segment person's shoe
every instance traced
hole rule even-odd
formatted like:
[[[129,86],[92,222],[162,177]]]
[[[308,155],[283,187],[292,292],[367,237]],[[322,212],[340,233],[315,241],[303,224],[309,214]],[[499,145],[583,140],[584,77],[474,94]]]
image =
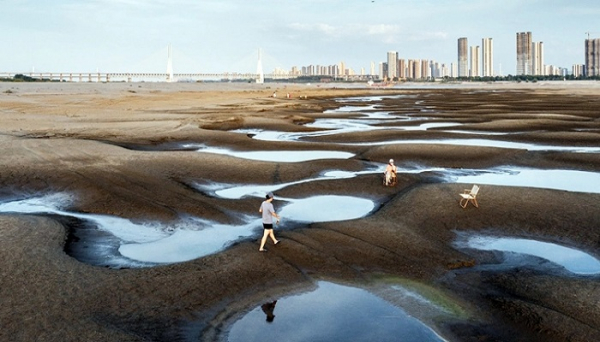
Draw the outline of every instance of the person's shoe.
[[[259,249],[259,252],[265,252],[268,250],[266,249]]]
[[[278,241],[273,244],[276,245],[279,243],[280,243],[281,240],[278,240]]]

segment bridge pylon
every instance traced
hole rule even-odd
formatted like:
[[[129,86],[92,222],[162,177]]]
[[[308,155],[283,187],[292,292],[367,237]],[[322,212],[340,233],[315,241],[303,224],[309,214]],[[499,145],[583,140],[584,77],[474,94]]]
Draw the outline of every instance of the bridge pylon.
[[[264,82],[264,74],[262,66],[261,51],[260,47],[258,50],[258,53],[257,72],[258,78],[256,79],[256,83],[261,84],[265,83]]]
[[[169,44],[168,47],[168,52],[167,71],[167,82],[174,82],[173,70],[172,59],[172,51],[171,44]]]

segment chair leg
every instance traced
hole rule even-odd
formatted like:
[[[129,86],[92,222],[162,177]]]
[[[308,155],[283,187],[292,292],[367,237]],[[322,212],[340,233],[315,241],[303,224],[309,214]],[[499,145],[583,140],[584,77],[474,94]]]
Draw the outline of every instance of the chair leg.
[[[476,198],[473,198],[472,201],[474,206],[478,208],[478,204]]]
[[[467,203],[468,205],[468,201],[467,199],[465,203],[463,206],[463,201],[465,201],[465,199],[461,199],[459,203],[459,204],[462,208],[466,208]]]

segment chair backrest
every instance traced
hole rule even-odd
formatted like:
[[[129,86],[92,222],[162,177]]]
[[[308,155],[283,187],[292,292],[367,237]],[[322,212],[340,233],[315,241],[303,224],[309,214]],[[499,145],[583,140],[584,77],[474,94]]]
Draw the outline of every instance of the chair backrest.
[[[477,185],[473,185],[472,189],[471,189],[470,193],[472,196],[476,196],[479,190],[479,186]]]

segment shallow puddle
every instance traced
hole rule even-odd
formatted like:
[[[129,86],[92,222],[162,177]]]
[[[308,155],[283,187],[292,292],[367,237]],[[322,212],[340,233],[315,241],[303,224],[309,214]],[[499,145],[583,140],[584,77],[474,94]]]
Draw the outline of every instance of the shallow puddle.
[[[322,176],[315,178],[306,179],[287,183],[262,185],[238,185],[222,183],[210,183],[204,184],[200,183],[196,183],[192,185],[197,190],[226,199],[240,199],[247,196],[263,198],[267,192],[274,192],[287,187],[304,183],[319,181],[323,181],[335,179],[344,179],[353,178],[359,175],[365,174],[382,173],[385,168],[383,164],[378,167],[369,170],[350,172],[352,171],[333,170],[324,172]]]
[[[238,341],[375,341],[381,342],[390,341],[445,341],[432,328],[408,314],[402,309],[362,289],[321,281],[315,291],[287,297],[265,303],[251,311],[234,323],[222,339],[233,342]]]
[[[353,153],[337,151],[320,151],[316,150],[310,151],[234,151],[226,149],[206,147],[198,150],[198,152],[207,153],[211,153],[232,156],[237,158],[261,161],[276,162],[290,162],[288,163],[325,159],[348,159],[354,157]]]
[[[283,207],[280,213],[282,217],[282,222],[288,218],[294,221],[301,222],[324,222],[348,220],[363,217],[370,213],[375,207],[375,203],[370,200],[362,198],[346,196],[325,195],[323,196],[315,196],[303,199],[294,199],[290,204]]]
[[[569,272],[581,275],[593,275],[600,274],[600,261],[591,255],[576,249],[563,246],[557,244],[528,239],[485,236],[472,236],[466,242],[465,247],[482,250],[491,251],[497,251],[529,255],[541,258],[563,267]]]
[[[515,169],[495,169],[487,171],[480,171],[475,174],[455,175],[448,177],[453,181],[459,183],[485,184],[492,185],[540,188],[589,193],[600,193],[600,173],[572,170],[551,170],[529,169],[513,168]]]
[[[600,147],[561,146],[535,144],[512,142],[498,140],[482,139],[445,139],[441,140],[399,140],[379,142],[353,143],[348,143],[345,145],[368,146],[375,146],[397,144],[417,144],[436,145],[434,144],[445,145],[473,146],[482,147],[490,147],[512,149],[521,149],[531,151],[557,151],[577,153],[600,153]]]
[[[114,267],[141,267],[164,263],[184,262],[219,252],[238,241],[262,234],[262,225],[259,215],[245,217],[246,223],[239,225],[226,225],[197,218],[188,218],[168,225],[160,222],[135,223],[127,219],[107,215],[85,214],[67,211],[61,208],[69,207],[74,199],[66,194],[53,194],[44,196],[8,202],[0,203],[0,213],[44,214],[75,218],[85,223],[87,231],[82,236],[94,236],[97,240],[80,242],[86,244],[86,248],[74,248],[87,254],[81,258],[92,261],[94,253],[99,256],[93,264]],[[276,229],[286,229],[285,222],[311,223],[355,219],[369,214],[375,206],[374,202],[365,199],[347,196],[315,196],[303,199],[276,199],[275,206],[282,218],[282,222]],[[95,229],[106,232],[110,235],[88,234]]]
[[[260,218],[248,218],[249,222],[244,225],[225,225],[207,222],[201,228],[195,229],[175,230],[169,237],[145,243],[123,244],[118,251],[124,256],[134,260],[157,263],[171,263],[191,260],[218,252],[226,248],[233,243],[254,236],[258,237],[262,232],[262,224]],[[316,196],[300,200],[290,199],[280,200],[277,196],[274,205],[276,210],[282,218],[280,224],[275,226],[275,230],[286,229],[286,222],[297,222],[306,223],[336,221],[359,218],[366,215],[374,209],[374,202],[364,199],[345,196]],[[288,200],[289,204],[283,204]],[[280,205],[284,207],[279,210]]]

